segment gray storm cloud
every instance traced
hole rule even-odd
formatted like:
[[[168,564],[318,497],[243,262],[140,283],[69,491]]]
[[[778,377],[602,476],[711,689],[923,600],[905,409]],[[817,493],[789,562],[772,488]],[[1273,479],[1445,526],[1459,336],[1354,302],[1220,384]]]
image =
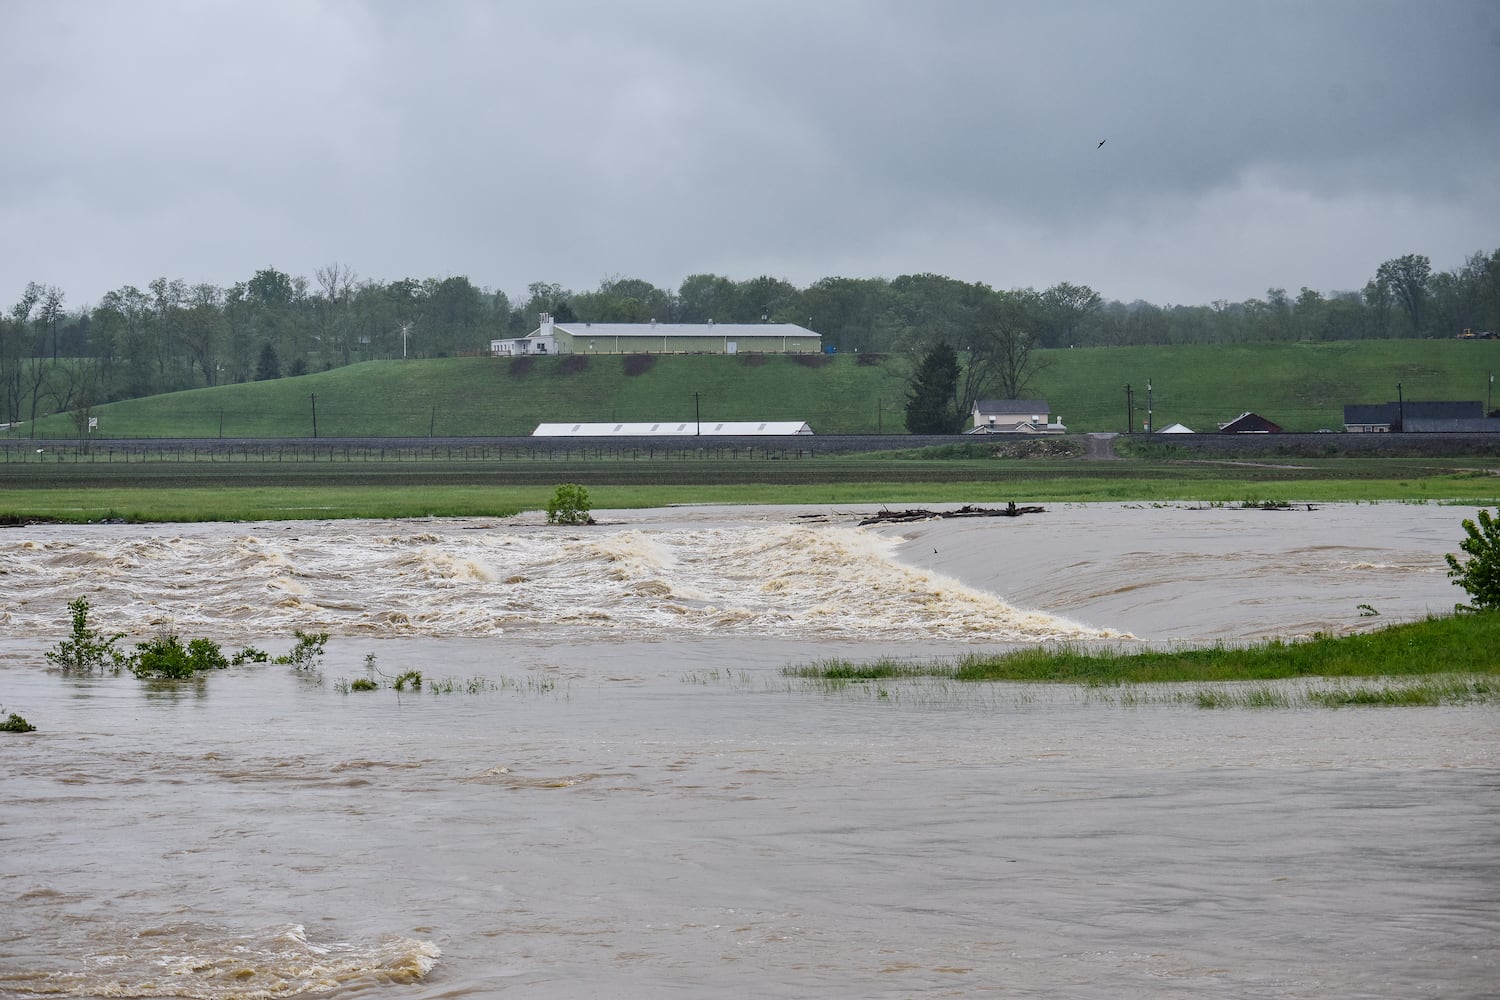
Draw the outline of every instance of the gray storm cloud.
[[[511,292],[540,279],[583,290],[619,273],[674,289],[687,274],[709,271],[740,279],[766,273],[804,285],[827,275],[888,276],[925,270],[1004,287],[1088,283],[1108,297],[1189,304],[1262,295],[1267,287],[1360,288],[1386,258],[1424,252],[1442,270],[1495,243],[1500,187],[1500,7],[1484,2],[1165,3],[771,2],[731,5],[678,2],[438,3],[17,3],[0,8],[9,53],[0,64],[0,105],[12,135],[0,169],[0,294],[13,297],[31,279],[64,287],[73,306],[160,275],[228,285],[270,265],[300,275],[336,259],[375,279],[459,274]]]

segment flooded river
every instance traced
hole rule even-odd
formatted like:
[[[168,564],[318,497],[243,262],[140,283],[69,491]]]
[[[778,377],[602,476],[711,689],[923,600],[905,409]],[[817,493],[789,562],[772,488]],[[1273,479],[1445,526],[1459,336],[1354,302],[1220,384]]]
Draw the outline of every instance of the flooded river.
[[[1039,557],[1013,523],[872,530],[832,517],[673,515],[587,530],[487,521],[8,529],[0,538],[0,703],[39,731],[0,737],[0,995],[8,997],[829,997],[994,996],[1495,997],[1500,968],[1500,716],[1494,708],[1210,711],[1173,704],[1127,705],[1107,690],[918,682],[828,691],[783,676],[781,666],[832,656],[930,655],[1043,641],[1132,642],[1155,627],[1150,615],[1099,620],[1088,601],[1047,609],[1022,603],[972,566],[933,567],[953,550],[1013,553],[1012,571]],[[87,596],[100,626],[140,640],[163,628],[284,653],[295,629],[330,631],[328,652],[314,671],[261,663],[174,685],[51,670],[42,654],[66,634],[68,600]],[[1441,522],[1389,553],[1359,561],[1367,594],[1396,567],[1422,581]],[[420,669],[424,688],[393,691],[390,678]],[[1301,603],[1294,622],[1344,613]],[[348,681],[370,674],[381,689],[351,692]],[[1335,546],[1327,527],[1293,523]]]

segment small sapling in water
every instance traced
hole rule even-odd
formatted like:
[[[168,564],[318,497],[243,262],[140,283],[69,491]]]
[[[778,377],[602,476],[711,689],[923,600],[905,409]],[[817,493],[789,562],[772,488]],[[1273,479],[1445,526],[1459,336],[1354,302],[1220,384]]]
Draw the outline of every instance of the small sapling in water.
[[[61,641],[44,655],[48,660],[65,670],[118,670],[127,663],[129,656],[115,645],[124,636],[124,632],[107,635],[89,624],[90,603],[81,596],[68,604],[72,626],[71,638]]]
[[[293,631],[297,641],[295,646],[288,654],[276,658],[275,663],[290,665],[296,670],[312,670],[318,660],[323,654],[325,646],[329,638],[329,633],[307,633],[299,629]]]

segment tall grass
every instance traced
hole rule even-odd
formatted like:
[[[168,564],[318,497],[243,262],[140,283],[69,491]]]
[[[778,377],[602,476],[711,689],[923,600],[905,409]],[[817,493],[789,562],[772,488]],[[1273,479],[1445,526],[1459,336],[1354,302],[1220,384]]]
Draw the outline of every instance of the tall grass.
[[[838,684],[873,680],[932,677],[962,682],[999,681],[1100,686],[1191,682],[1220,683],[1316,678],[1329,679],[1362,678],[1421,679],[1440,675],[1490,677],[1500,674],[1500,611],[1432,617],[1350,637],[1323,635],[1299,643],[1277,640],[1246,646],[1218,645],[1164,650],[1127,651],[1116,649],[1091,650],[1069,645],[1027,648],[996,654],[973,654],[947,660],[907,661],[886,658],[865,662],[833,659],[783,668],[788,677]],[[1360,693],[1362,689],[1342,687],[1322,697],[1324,701],[1379,703],[1390,695]],[[1486,680],[1482,686],[1487,697],[1493,696],[1496,684]],[[1388,684],[1369,691],[1389,691]]]

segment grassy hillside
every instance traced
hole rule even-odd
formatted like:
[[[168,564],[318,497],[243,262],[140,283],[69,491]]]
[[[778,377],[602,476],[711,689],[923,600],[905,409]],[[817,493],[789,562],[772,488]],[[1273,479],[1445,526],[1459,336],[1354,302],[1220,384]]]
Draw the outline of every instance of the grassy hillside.
[[[543,421],[691,420],[696,400],[703,420],[807,420],[819,434],[861,434],[902,430],[907,368],[903,359],[848,356],[658,356],[645,362],[614,356],[513,359],[477,358],[370,362],[301,377],[168,394],[96,408],[100,437],[311,437],[315,411],[318,437],[525,435]],[[1485,399],[1489,372],[1500,371],[1500,341],[1459,342],[1455,340],[1114,348],[1046,351],[1034,388],[1074,432],[1124,430],[1126,419],[1125,383],[1135,388],[1137,426],[1146,419],[1147,381],[1151,381],[1156,428],[1176,421],[1206,432],[1246,411],[1255,411],[1294,432],[1341,427],[1343,404],[1395,400],[1399,382],[1406,400]],[[36,436],[69,437],[76,433],[68,415],[40,420]],[[31,427],[10,430],[11,436],[31,436]]]
[[[1038,379],[1042,392],[1072,431],[1122,430],[1126,419],[1125,383],[1135,389],[1137,429],[1146,418],[1147,380],[1153,385],[1155,428],[1179,421],[1197,431],[1208,431],[1246,411],[1254,411],[1293,432],[1342,427],[1342,406],[1349,403],[1378,403],[1396,399],[1400,382],[1405,400],[1486,400],[1489,372],[1500,372],[1500,341],[1379,340],[1320,343],[1193,345],[1173,347],[1111,348],[1047,352],[1053,365]]]

